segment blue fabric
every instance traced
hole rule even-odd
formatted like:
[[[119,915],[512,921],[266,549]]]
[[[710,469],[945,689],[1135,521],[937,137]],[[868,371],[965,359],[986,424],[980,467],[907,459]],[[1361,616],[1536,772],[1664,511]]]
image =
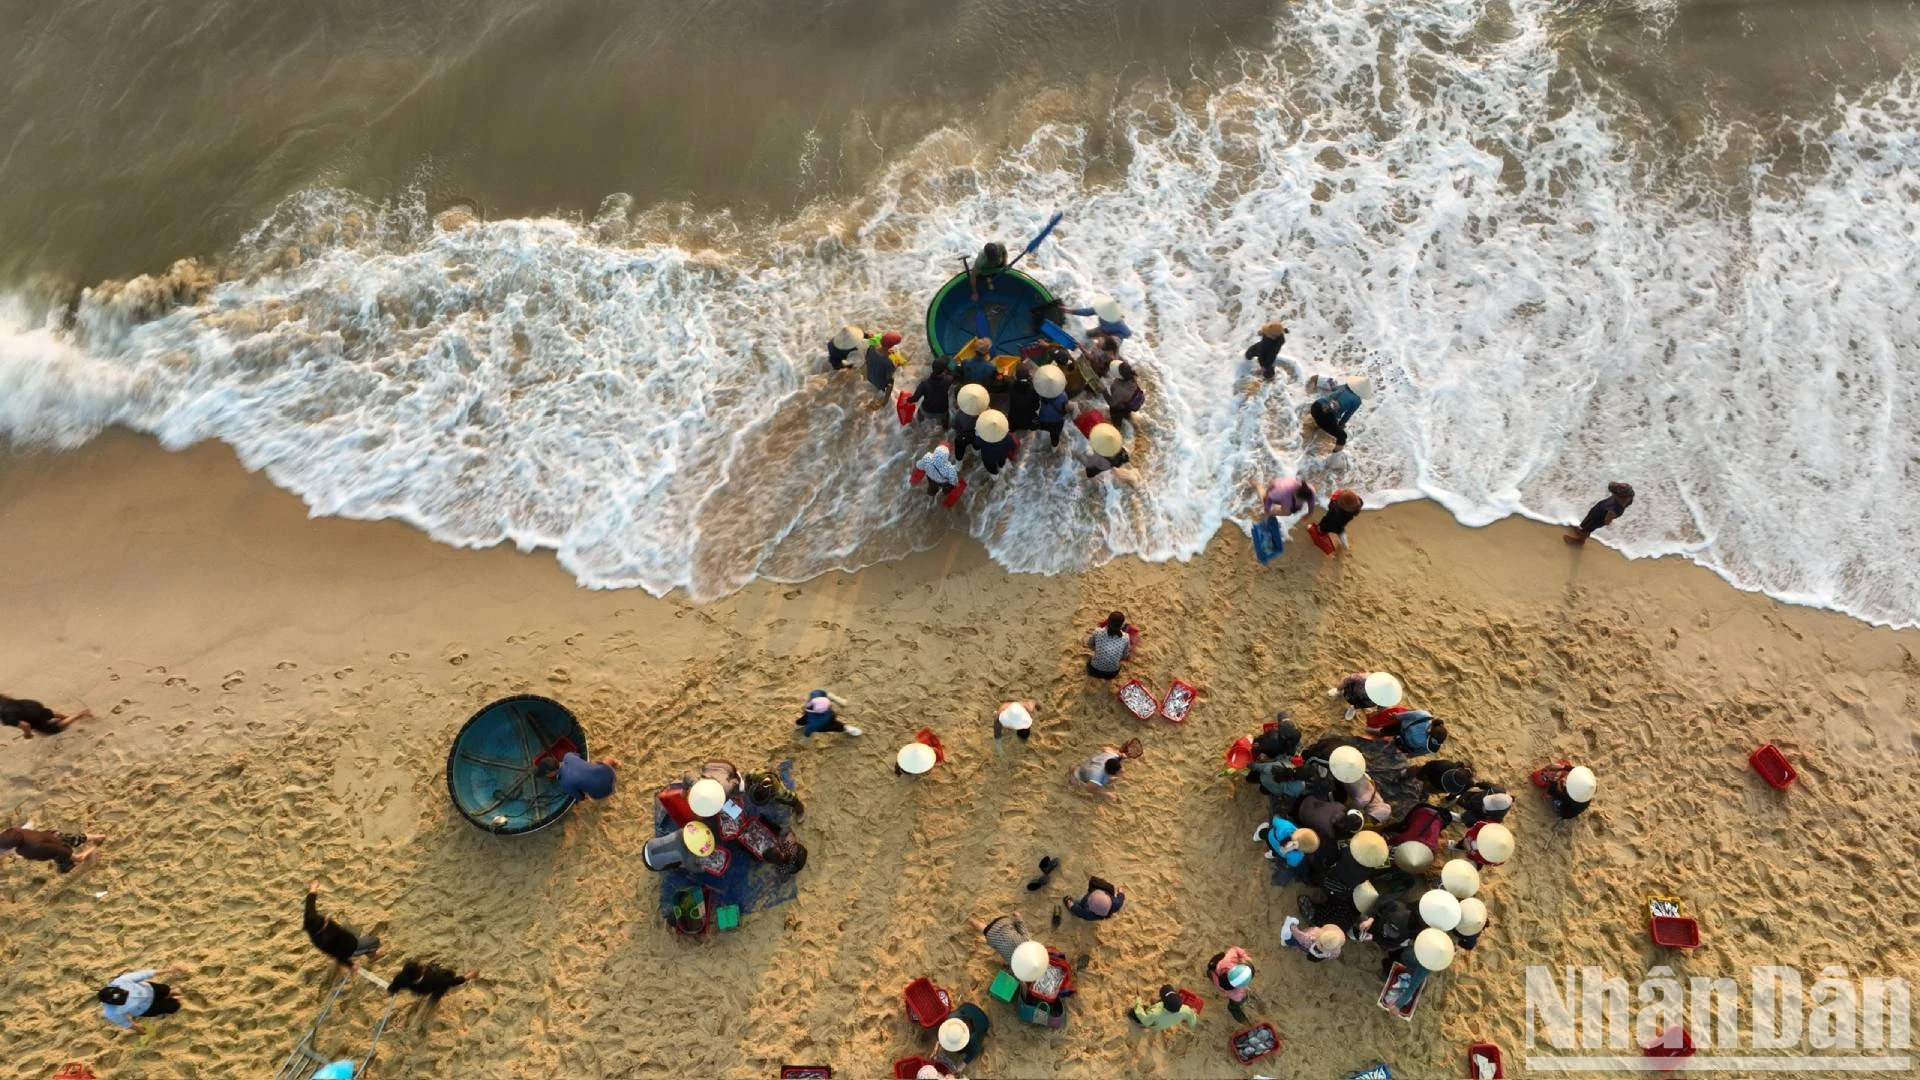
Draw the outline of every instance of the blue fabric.
[[[578,754],[570,752],[564,755],[558,769],[558,784],[563,791],[575,799],[605,799],[614,792],[616,775],[613,768],[601,763],[588,761]]]
[[[1065,421],[1069,407],[1069,400],[1067,395],[1063,393],[1053,398],[1042,398],[1035,417],[1039,423],[1053,423]]]
[[[1319,400],[1328,404],[1334,408],[1341,423],[1349,421],[1362,405],[1362,399],[1349,387],[1343,386],[1338,390],[1322,396]]]
[[[1256,523],[1253,527],[1251,535],[1257,559],[1262,564],[1266,564],[1284,552],[1284,539],[1278,520],[1273,518],[1269,518]]]
[[[969,384],[991,384],[998,376],[998,370],[990,358],[976,356],[959,365],[959,381],[962,385]]]
[[[698,870],[676,869],[660,873],[659,913],[664,918],[672,918],[674,897],[682,890],[706,888],[714,908],[737,905],[743,915],[768,909],[793,900],[797,895],[796,879],[783,877],[770,866],[754,858],[736,845],[720,841],[731,849],[732,857],[726,873],[717,877]],[[784,834],[791,824],[790,808],[776,804],[751,808],[778,834]],[[679,828],[656,803],[656,836],[677,832]],[[792,759],[779,763],[776,770],[787,790],[793,790]]]

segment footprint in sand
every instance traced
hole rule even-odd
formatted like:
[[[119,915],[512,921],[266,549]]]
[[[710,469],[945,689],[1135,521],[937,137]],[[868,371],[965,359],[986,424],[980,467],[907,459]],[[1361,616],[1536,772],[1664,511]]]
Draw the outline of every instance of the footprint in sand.
[[[175,688],[187,686],[187,680],[182,677],[174,676],[165,680],[164,685]]]
[[[469,654],[464,651],[457,651],[447,656],[447,662],[453,666],[459,666],[464,664],[469,658]]]
[[[215,715],[224,716],[230,716],[235,715],[235,710],[228,706],[224,705],[218,705],[212,710]]]
[[[548,681],[553,683],[560,684],[571,683],[572,677],[568,669],[561,667],[556,667],[550,671],[547,677]]]
[[[397,664],[403,663],[410,658],[408,653],[402,652],[394,652],[389,654],[389,658],[390,662]]]
[[[111,715],[118,715],[124,712],[126,708],[135,703],[130,699],[121,699],[121,701],[109,710]]]
[[[282,661],[275,664],[275,669],[284,671],[297,669],[299,665],[295,662],[291,661]]]
[[[343,680],[354,672],[355,669],[351,667],[347,667],[333,672],[333,678],[337,680]]]
[[[244,670],[237,670],[227,674],[221,685],[222,690],[230,692],[244,683]]]

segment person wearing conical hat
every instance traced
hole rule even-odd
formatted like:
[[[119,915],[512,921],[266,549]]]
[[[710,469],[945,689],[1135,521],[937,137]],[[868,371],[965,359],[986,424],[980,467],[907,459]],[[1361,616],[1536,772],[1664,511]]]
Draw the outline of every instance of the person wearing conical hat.
[[[1471,827],[1483,822],[1503,822],[1513,805],[1513,798],[1501,785],[1476,780],[1471,786],[1450,801],[1457,807],[1454,817],[1461,823]]]
[[[1539,774],[1555,814],[1562,820],[1567,820],[1582,814],[1588,809],[1597,790],[1597,777],[1587,766],[1555,766],[1542,770]]]
[[[1302,375],[1297,366],[1280,355],[1280,349],[1285,345],[1287,328],[1283,322],[1273,320],[1260,327],[1258,339],[1244,352],[1244,358],[1256,362],[1260,368],[1264,379],[1272,381],[1278,364],[1286,364],[1292,378],[1297,379]]]
[[[1018,444],[1012,435],[1010,422],[1007,416],[998,410],[989,409],[982,412],[976,419],[973,441],[975,447],[979,452],[981,462],[990,475],[997,475],[1007,464],[1018,449]]]
[[[1288,917],[1283,928],[1282,941],[1284,945],[1301,950],[1314,962],[1339,959],[1347,939],[1346,934],[1339,926],[1330,924],[1309,925],[1293,917]]]
[[[1090,306],[1066,309],[1067,314],[1084,317],[1094,317],[1098,323],[1091,333],[1112,338],[1129,339],[1133,333],[1124,320],[1124,313],[1115,299],[1109,295],[1102,294],[1096,296]]]
[[[831,370],[836,371],[845,370],[850,366],[849,361],[853,354],[859,350],[866,335],[860,327],[852,324],[846,324],[826,343],[827,357]]]
[[[1065,369],[1053,362],[1036,366],[1032,379],[1038,401],[1035,414],[1034,428],[1049,433],[1052,447],[1058,448],[1070,407],[1067,386],[1068,380]]]
[[[962,1005],[939,1026],[937,1036],[940,1049],[956,1064],[962,1066],[970,1064],[984,1050],[984,1041],[990,1026],[988,1015],[976,1005],[969,1003]]]
[[[1005,731],[1011,731],[1023,742],[1029,740],[1037,707],[1037,699],[1022,699],[1001,702],[997,709],[993,729],[993,737],[997,742]]]

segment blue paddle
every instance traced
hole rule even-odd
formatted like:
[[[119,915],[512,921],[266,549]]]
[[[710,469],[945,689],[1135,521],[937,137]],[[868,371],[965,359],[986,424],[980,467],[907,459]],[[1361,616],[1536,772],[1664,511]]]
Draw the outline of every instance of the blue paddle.
[[[1051,218],[1026,246],[1024,250],[1007,264],[1009,269],[1016,265],[1022,259],[1036,250],[1038,246],[1044,242],[1063,218],[1065,211],[1057,211]]]

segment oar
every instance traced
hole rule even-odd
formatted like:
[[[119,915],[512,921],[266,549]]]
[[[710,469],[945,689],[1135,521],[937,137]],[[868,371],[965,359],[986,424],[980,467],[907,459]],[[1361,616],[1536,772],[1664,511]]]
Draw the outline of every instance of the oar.
[[[1043,243],[1063,218],[1065,211],[1057,211],[1051,218],[1026,246],[1024,250],[1007,265],[1010,270],[1022,259],[1036,250],[1039,245]]]
[[[968,276],[972,301],[975,311],[978,337],[985,338],[990,338],[990,330],[984,310],[981,306],[979,292],[977,286],[977,277],[971,269],[970,260],[967,256],[962,256],[963,267]]]

